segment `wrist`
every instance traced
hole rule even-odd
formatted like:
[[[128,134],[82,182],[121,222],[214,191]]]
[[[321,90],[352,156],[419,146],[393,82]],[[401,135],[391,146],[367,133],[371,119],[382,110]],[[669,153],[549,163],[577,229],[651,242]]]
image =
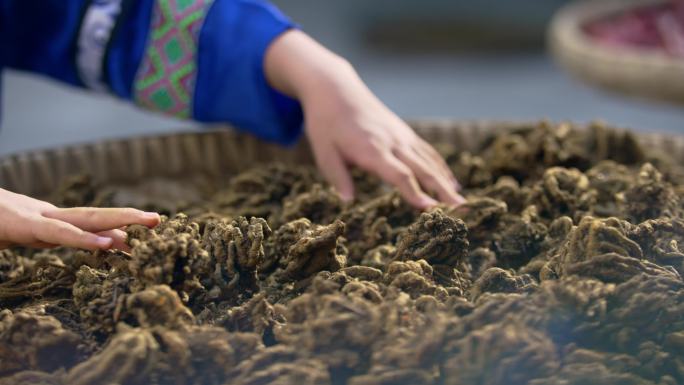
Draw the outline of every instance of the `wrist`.
[[[365,86],[351,64],[345,59],[333,54],[335,56],[308,69],[308,76],[297,84],[297,97],[303,105],[318,101],[322,97],[329,97],[333,95],[341,96],[357,94],[359,90],[363,89]]]
[[[303,104],[308,104],[321,96],[321,92],[346,89],[363,85],[352,65],[345,59],[324,47],[302,32],[297,30],[292,30],[285,33],[274,41],[267,51],[264,60],[264,67],[267,80],[272,87],[281,92],[297,99]]]

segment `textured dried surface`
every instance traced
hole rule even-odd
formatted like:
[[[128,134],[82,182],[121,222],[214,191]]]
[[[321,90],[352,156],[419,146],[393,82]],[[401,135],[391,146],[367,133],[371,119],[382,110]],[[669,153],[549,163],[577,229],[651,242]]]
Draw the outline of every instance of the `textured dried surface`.
[[[485,385],[684,384],[684,245],[683,169],[661,154],[652,155],[630,135],[597,124],[582,132],[567,124],[542,124],[499,133],[485,141],[479,151],[456,153],[452,142],[438,145],[463,184],[468,203],[456,209],[443,207],[420,214],[373,178],[354,170],[353,177],[359,191],[356,203],[343,203],[312,169],[274,164],[257,166],[226,181],[208,181],[198,177],[190,184],[167,181],[188,194],[174,200],[157,188],[158,195],[93,185],[88,178],[73,178],[58,191],[54,202],[67,205],[137,205],[169,214],[157,229],[129,226],[130,253],[16,249],[0,252],[0,384],[300,385]]]

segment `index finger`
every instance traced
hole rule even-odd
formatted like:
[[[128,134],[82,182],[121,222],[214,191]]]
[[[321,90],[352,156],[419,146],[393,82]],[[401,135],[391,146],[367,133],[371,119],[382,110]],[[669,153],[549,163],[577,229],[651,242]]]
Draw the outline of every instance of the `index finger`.
[[[76,208],[65,208],[48,211],[43,213],[44,217],[55,219],[66,222],[86,231],[97,232],[120,228],[124,226],[135,224],[140,224],[150,227],[154,227],[160,223],[160,216],[156,213],[146,212],[131,208],[104,208],[78,207]]]
[[[35,224],[33,231],[35,239],[42,243],[93,250],[100,249],[107,249],[111,247],[113,242],[112,238],[99,236],[95,234],[85,231],[71,224],[54,219],[46,218]]]
[[[380,158],[369,169],[386,182],[396,187],[404,198],[412,205],[420,209],[425,209],[437,205],[437,202],[422,190],[413,170],[391,153],[381,154]]]

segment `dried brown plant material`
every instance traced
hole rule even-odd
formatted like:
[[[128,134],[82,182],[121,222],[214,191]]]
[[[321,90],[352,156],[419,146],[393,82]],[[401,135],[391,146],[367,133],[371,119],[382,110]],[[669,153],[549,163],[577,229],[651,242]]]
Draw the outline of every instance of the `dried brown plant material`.
[[[334,379],[336,374],[342,376],[363,370],[368,364],[368,358],[372,351],[369,348],[375,339],[381,336],[382,329],[380,309],[371,302],[353,296],[349,297],[339,294],[330,294],[317,296],[307,293],[295,299],[288,305],[285,317],[288,322],[275,330],[276,339],[281,343],[291,346],[298,346],[322,361],[327,365]]]
[[[456,177],[463,186],[473,188],[485,187],[492,183],[494,179],[485,159],[467,152],[462,152],[456,159],[448,160],[451,169]]]
[[[680,199],[668,182],[664,181],[662,174],[650,164],[646,163],[639,171],[636,184],[625,192],[625,199],[627,203],[627,217],[636,223],[650,219],[654,219],[663,216],[673,217],[677,216],[677,210],[680,209]]]
[[[467,237],[468,231],[466,225],[462,220],[449,217],[440,208],[436,210],[422,214],[417,221],[409,226],[400,236],[397,244],[395,260],[418,260],[423,259],[432,264],[438,265],[457,266],[467,253],[469,244]]]
[[[449,296],[449,291],[445,288],[435,282],[434,271],[432,267],[427,261],[423,260],[413,261],[395,261],[390,264],[384,277],[384,281],[388,286],[396,288],[409,295],[414,299],[422,295],[428,295],[436,297],[443,301]]]
[[[268,219],[277,215],[281,210],[283,199],[289,195],[303,193],[311,183],[321,181],[319,177],[312,168],[299,167],[295,168],[276,163],[255,167],[237,175],[230,180],[227,188],[216,193],[212,199],[212,207],[215,211],[233,216],[259,217]]]
[[[595,201],[594,191],[590,188],[589,179],[577,169],[569,169],[558,167],[554,167],[546,170],[538,183],[534,186],[527,204],[533,204],[537,206],[542,217],[554,219],[555,217],[571,214],[577,219],[589,212]]]
[[[389,385],[412,384],[420,385],[423,384],[431,384],[435,381],[434,377],[435,376],[424,370],[408,369],[397,369],[389,368],[385,370],[372,371],[368,374],[359,376],[352,377],[347,384],[352,385]]]
[[[208,252],[202,248],[199,232],[199,228],[196,223],[189,222],[187,216],[180,215],[163,223],[160,229],[154,232],[150,231],[147,239],[142,240],[134,239],[130,241],[132,248],[129,266],[132,276],[136,278],[142,288],[149,286],[163,284],[169,285],[180,294],[183,301],[188,302],[191,296],[201,295],[206,290],[199,279],[200,275],[211,268],[211,260]]]
[[[643,253],[639,245],[627,236],[631,228],[630,223],[615,218],[597,219],[590,217],[585,217],[576,228],[572,230],[558,252],[542,271],[542,279],[550,279],[556,276],[563,276],[571,274],[571,271],[576,273],[587,269],[594,265],[596,269],[596,274],[600,274],[601,267],[606,257],[601,256],[612,253],[634,259],[637,264],[643,257]],[[608,269],[612,268],[608,263]],[[626,264],[634,266],[630,262]],[[589,261],[587,265],[583,263]]]
[[[630,165],[637,164],[645,159],[644,151],[632,133],[611,129],[600,123],[594,123],[584,131],[577,130],[569,124],[557,124],[544,123],[537,125],[524,126],[502,135],[496,135],[481,153],[494,176],[508,175],[520,180],[540,177],[544,169],[556,166],[586,170],[599,161],[609,159]]]
[[[552,125],[548,123],[543,123],[535,127],[520,127],[505,135],[499,135],[494,137],[482,153],[493,174],[498,177],[500,175],[509,175],[519,180],[531,177],[539,177],[544,168],[556,166],[568,166],[581,167],[587,164],[592,155],[585,147],[592,142],[592,135],[580,135],[567,124]]]
[[[8,309],[0,311],[0,376],[22,370],[39,370],[49,372],[62,368],[68,368],[80,361],[82,353],[79,347],[81,340],[77,334],[65,329],[59,321],[53,317],[49,316],[32,314],[20,311],[13,313]]]
[[[669,267],[663,267],[645,260],[641,260],[616,253],[607,253],[595,256],[589,260],[573,263],[567,266],[565,270],[565,274],[570,275],[578,275],[589,278],[598,278],[605,282],[623,282],[636,275],[644,273],[651,275],[668,275],[680,280],[679,272]]]
[[[383,283],[379,282],[383,276],[382,272],[374,268],[359,266],[355,266],[332,273],[324,271],[318,274],[314,279],[307,291],[316,295],[331,294],[339,292],[351,297],[354,296],[378,304],[383,303],[387,287]]]
[[[62,373],[49,373],[37,371],[22,371],[8,377],[0,378],[0,385],[63,385],[65,384]]]
[[[107,336],[114,332],[118,314],[123,309],[126,294],[130,293],[131,278],[124,276],[111,276],[105,271],[91,268],[87,266],[82,266],[76,274],[76,281],[73,286],[72,292],[74,303],[79,310],[80,319],[87,331],[96,335]]]
[[[76,175],[65,180],[54,194],[53,200],[56,205],[64,207],[80,207],[93,206],[101,186],[98,186],[90,175]]]
[[[357,202],[365,202],[373,199],[386,192],[386,187],[380,178],[367,172],[352,166],[351,171],[352,179],[354,184],[355,192],[355,198]]]
[[[586,172],[591,188],[596,191],[596,202],[593,207],[593,213],[598,216],[604,217],[617,216],[621,216],[625,209],[625,191],[634,184],[634,172],[624,165],[608,160],[598,163]]]
[[[179,332],[160,327],[148,328],[132,328],[121,324],[119,330],[100,352],[70,370],[66,378],[68,384],[109,384],[113,383],[130,384],[223,384],[234,375],[235,367],[246,360],[262,347],[256,335],[230,334],[223,329],[212,327],[193,327]]]
[[[380,217],[375,219],[364,232],[362,239],[348,244],[349,256],[355,262],[359,262],[368,259],[373,259],[381,255],[371,255],[376,253],[374,250],[380,251],[382,253],[381,249],[394,246],[390,243],[396,236],[396,230],[390,226],[386,217]]]
[[[642,344],[652,341],[659,345],[663,344],[665,339],[671,333],[684,330],[684,321],[681,316],[684,306],[684,297],[681,290],[684,286],[681,279],[668,275],[651,276],[646,274],[640,274],[615,287],[615,293],[610,297],[606,322],[596,324],[598,343],[610,343],[618,349],[624,351],[641,350]],[[611,325],[620,325],[620,332],[616,333],[611,329]],[[622,304],[616,308],[614,304]],[[667,359],[677,359],[672,357]]]
[[[552,340],[545,334],[536,330],[512,324],[491,324],[470,333],[462,339],[448,343],[446,347],[448,354],[443,367],[443,375],[446,384],[525,384],[537,378],[543,378],[554,373],[560,365],[558,356]]]
[[[306,232],[310,230],[313,225],[307,218],[301,218],[300,219],[286,223],[275,230],[272,237],[266,242],[266,254],[268,256],[258,268],[259,274],[271,274],[279,265],[281,260],[287,257],[290,247],[294,245]]]
[[[260,335],[271,333],[274,326],[279,322],[285,322],[276,312],[274,308],[267,300],[265,294],[257,294],[248,301],[239,306],[229,309],[224,316],[217,323],[231,331],[254,332]]]
[[[508,267],[518,268],[525,265],[533,258],[541,252],[547,232],[547,228],[538,215],[536,206],[528,206],[519,216],[513,215],[506,215],[501,221],[499,225],[499,236],[493,237],[493,242],[492,249],[496,252],[497,260],[501,266]]]
[[[517,275],[509,271],[494,267],[487,270],[474,282],[470,292],[471,298],[476,299],[482,294],[486,292],[497,293],[497,292],[508,293],[523,293],[530,292],[536,289],[537,285],[533,278],[529,274]]]
[[[336,271],[346,266],[346,252],[338,241],[345,231],[345,226],[343,222],[337,221],[327,226],[317,226],[306,220],[299,229],[298,238],[288,249],[285,257],[280,260],[282,268],[276,273],[278,281],[295,281],[304,279],[312,276],[319,271]]]
[[[484,155],[486,164],[495,172],[495,176],[502,175],[510,175],[517,179],[523,179],[530,171],[530,165],[534,163],[540,149],[536,148],[540,143],[530,142],[525,136],[524,132],[513,132],[509,135],[504,135],[494,138],[492,143],[487,149]]]
[[[21,255],[10,250],[5,249],[0,251],[0,282],[7,282],[21,275],[25,268],[26,264],[30,263],[31,259],[21,256]]]
[[[222,384],[233,383],[235,377],[239,375],[238,365],[254,359],[264,347],[259,336],[253,333],[228,332],[223,328],[207,326],[193,327],[188,331],[179,335],[185,340],[190,358],[190,367],[185,368],[185,381],[180,383],[199,384]]]
[[[684,251],[680,250],[680,244],[684,244],[684,221],[677,219],[668,219],[662,218],[658,219],[645,221],[638,225],[630,234],[630,238],[636,241],[641,247],[646,258],[660,265],[667,266],[671,266],[677,270],[680,274],[684,274]]]
[[[407,226],[414,222],[419,213],[403,200],[396,192],[381,195],[371,200],[349,208],[342,213],[339,218],[346,226],[345,238],[348,242],[349,256],[351,261],[360,261],[368,250],[389,242],[394,242],[397,235]]]
[[[466,203],[452,210],[452,214],[456,217],[464,221],[468,230],[469,239],[474,240],[473,244],[489,238],[488,233],[497,227],[501,218],[509,211],[506,203],[496,199],[484,197],[485,198],[472,197]]]
[[[590,350],[576,349],[573,347],[571,351],[566,353],[564,360],[564,365],[558,372],[547,378],[531,380],[530,385],[549,385],[556,384],[579,385],[600,382],[601,384],[612,385],[655,385],[656,383],[645,379],[639,376],[625,371],[624,363],[632,357],[624,356],[620,357],[615,355],[598,353]],[[660,384],[668,384],[668,381],[658,382]]]
[[[324,363],[317,359],[303,358],[297,349],[284,346],[277,346],[259,352],[249,359],[243,361],[235,370],[241,374],[230,383],[240,385],[297,384],[327,385],[332,384],[327,367]]]
[[[351,266],[343,269],[338,272],[341,274],[343,274],[353,279],[366,280],[364,281],[376,282],[381,280],[383,276],[382,271],[376,268],[369,267],[363,266]]]
[[[378,246],[367,251],[363,259],[360,263],[365,266],[374,267],[380,269],[384,269],[393,260],[396,253],[396,247],[390,244],[387,244]]]
[[[163,326],[172,329],[181,329],[193,324],[195,321],[192,312],[186,307],[183,304],[175,291],[171,290],[167,285],[150,286],[146,289],[126,296],[124,306],[124,310],[118,310],[115,314],[115,319],[125,319],[130,324],[144,327]],[[123,311],[128,314],[126,316],[119,314]],[[132,318],[136,322],[131,322]]]
[[[314,184],[310,190],[301,194],[291,196],[283,200],[283,205],[280,223],[284,223],[301,218],[307,218],[316,224],[326,225],[334,221],[342,210],[343,205],[340,196],[331,188],[326,188],[319,184]]]
[[[257,268],[265,262],[264,244],[272,232],[266,221],[260,218],[252,218],[248,221],[245,217],[240,217],[230,223],[226,221],[211,221],[206,224],[201,245],[211,255],[211,266],[213,286],[208,293],[208,297],[213,300],[221,300],[245,296],[258,291],[258,286]]]
[[[66,378],[67,383],[77,385],[102,385],[114,383],[124,384],[145,384],[150,382],[154,366],[161,358],[160,345],[149,330],[124,328],[118,332],[102,351],[71,369]]]
[[[684,383],[684,279],[684,206],[678,196],[684,192],[684,168],[666,154],[654,154],[638,145],[633,135],[597,123],[582,131],[571,125],[543,123],[495,133],[469,154],[456,152],[462,144],[442,142],[441,150],[460,176],[469,202],[459,208],[418,213],[377,179],[355,169],[352,176],[359,190],[356,201],[344,204],[311,168],[260,164],[226,181],[197,175],[153,184],[168,187],[167,193],[146,182],[134,187],[98,186],[85,179],[68,182],[57,201],[136,205],[154,201],[171,215],[153,230],[139,225],[127,227],[132,252],[12,249],[0,252],[0,384],[240,385],[491,384],[635,384],[674,385]]]
[[[72,267],[65,264],[61,258],[53,253],[47,252],[37,252],[29,258],[14,255],[10,252],[4,252],[0,257],[5,261],[6,268],[12,271],[5,274],[6,280],[0,281],[0,304],[18,302],[44,295],[54,291],[67,290],[74,283],[74,276]]]
[[[481,194],[486,197],[505,202],[508,210],[513,213],[518,213],[524,209],[524,204],[526,199],[529,194],[529,187],[520,186],[519,182],[510,176],[502,176],[497,180],[495,184],[486,187],[482,190]]]
[[[472,278],[477,278],[488,269],[495,266],[497,262],[497,258],[495,253],[491,249],[487,248],[480,247],[475,249],[471,251],[467,257],[467,264],[468,272]]]
[[[574,228],[573,221],[570,217],[562,216],[555,219],[550,223],[545,241],[544,247],[548,249],[552,249],[560,245],[564,241]]]

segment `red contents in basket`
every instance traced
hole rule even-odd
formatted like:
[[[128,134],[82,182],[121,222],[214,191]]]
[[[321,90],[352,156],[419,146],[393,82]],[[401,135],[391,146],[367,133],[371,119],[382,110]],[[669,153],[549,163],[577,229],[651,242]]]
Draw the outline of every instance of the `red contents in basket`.
[[[665,4],[640,7],[618,15],[591,22],[585,26],[585,31],[596,40],[607,45],[619,47],[651,49],[657,49],[662,50],[674,57],[684,58],[684,0],[674,0]]]

